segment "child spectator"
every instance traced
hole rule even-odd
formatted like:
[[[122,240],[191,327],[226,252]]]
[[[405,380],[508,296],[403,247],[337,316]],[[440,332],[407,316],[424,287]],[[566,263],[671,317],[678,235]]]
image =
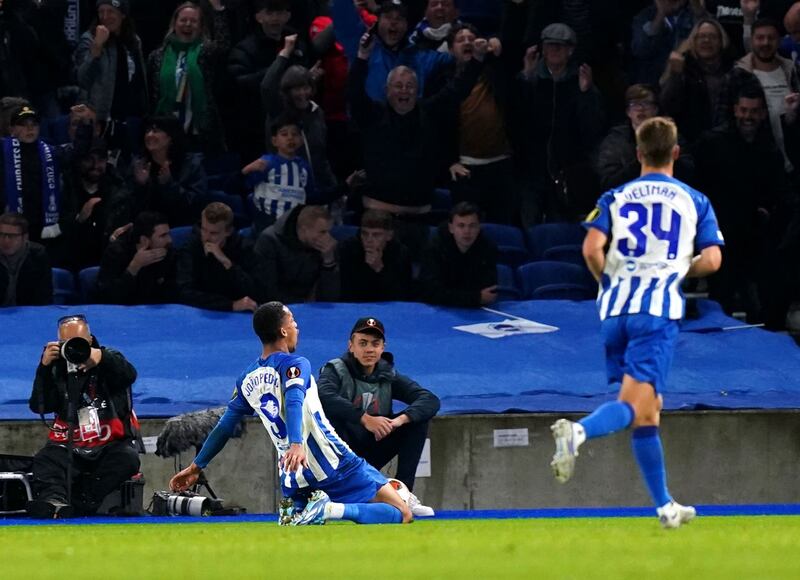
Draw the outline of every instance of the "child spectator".
[[[297,120],[289,116],[284,115],[277,118],[271,128],[271,142],[277,153],[268,153],[244,167],[242,171],[248,184],[255,189],[253,200],[256,210],[253,222],[254,233],[259,233],[298,205],[317,204],[313,175],[306,160],[296,155],[303,142],[301,126]]]

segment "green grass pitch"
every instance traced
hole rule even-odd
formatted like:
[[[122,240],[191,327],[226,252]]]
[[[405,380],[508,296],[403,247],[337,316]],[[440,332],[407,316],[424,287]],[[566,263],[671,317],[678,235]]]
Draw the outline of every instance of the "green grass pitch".
[[[760,517],[701,517],[679,530],[662,531],[655,518],[611,518],[418,521],[409,526],[358,526],[349,522],[302,528],[279,528],[276,523],[51,525],[0,527],[0,578],[7,580],[34,578],[73,578],[136,579],[223,578],[230,580],[257,578],[291,579],[362,578],[422,578],[429,580],[442,578],[621,579],[685,578],[760,579],[800,578],[800,516],[768,516]]]

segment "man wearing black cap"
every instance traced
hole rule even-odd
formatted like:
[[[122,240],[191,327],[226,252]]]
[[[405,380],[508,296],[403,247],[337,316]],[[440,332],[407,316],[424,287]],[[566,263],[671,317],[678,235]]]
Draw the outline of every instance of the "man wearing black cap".
[[[339,435],[354,451],[377,469],[383,468],[394,456],[398,457],[396,477],[413,490],[416,469],[425,443],[429,422],[439,410],[440,402],[436,395],[395,370],[391,353],[385,352],[385,327],[377,318],[365,317],[357,320],[351,332],[347,353],[326,363],[320,372],[318,384],[320,398],[326,415]],[[409,504],[415,515],[432,515],[432,510],[412,500]],[[398,400],[408,405],[400,414],[392,413],[392,400]]]

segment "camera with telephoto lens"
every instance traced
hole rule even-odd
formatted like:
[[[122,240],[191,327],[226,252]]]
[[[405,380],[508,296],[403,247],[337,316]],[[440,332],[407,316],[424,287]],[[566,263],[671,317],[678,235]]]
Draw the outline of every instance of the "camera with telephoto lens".
[[[154,491],[151,513],[157,516],[170,515],[193,516],[210,516],[214,511],[222,509],[222,504],[221,500],[211,499],[188,491],[177,493],[162,491]]]
[[[80,365],[85,363],[91,356],[91,344],[84,338],[78,336],[65,340],[61,340],[58,342],[61,357],[73,365]]]

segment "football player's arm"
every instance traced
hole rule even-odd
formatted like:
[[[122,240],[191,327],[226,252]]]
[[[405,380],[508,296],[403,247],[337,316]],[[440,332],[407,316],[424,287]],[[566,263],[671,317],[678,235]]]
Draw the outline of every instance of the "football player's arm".
[[[584,240],[582,251],[587,266],[595,279],[600,282],[605,264],[605,248],[608,238],[604,232],[594,227],[590,227]]]
[[[702,277],[712,274],[718,270],[721,266],[722,258],[720,247],[716,245],[712,245],[702,249],[700,254],[695,256],[687,273],[688,277]]]
[[[290,444],[289,449],[282,458],[284,471],[288,473],[296,471],[302,467],[308,467],[308,463],[303,445],[302,416],[305,397],[305,390],[309,384],[310,374],[310,365],[307,360],[294,361],[290,369],[299,368],[300,372],[298,377],[288,379],[284,384],[285,388],[284,402],[286,411],[287,432]]]
[[[233,434],[237,425],[244,416],[252,413],[243,408],[237,397],[232,400],[225,412],[207,438],[192,464],[172,477],[169,483],[170,489],[174,491],[183,491],[195,484],[202,470],[224,447],[228,440]]]

